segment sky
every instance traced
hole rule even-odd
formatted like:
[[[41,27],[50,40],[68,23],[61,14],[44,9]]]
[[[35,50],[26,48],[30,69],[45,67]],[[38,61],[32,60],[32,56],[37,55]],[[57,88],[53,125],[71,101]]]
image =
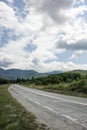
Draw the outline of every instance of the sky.
[[[87,70],[87,0],[0,0],[0,68],[8,69],[13,68],[29,70],[34,70],[40,72],[62,71],[74,70],[79,69]]]

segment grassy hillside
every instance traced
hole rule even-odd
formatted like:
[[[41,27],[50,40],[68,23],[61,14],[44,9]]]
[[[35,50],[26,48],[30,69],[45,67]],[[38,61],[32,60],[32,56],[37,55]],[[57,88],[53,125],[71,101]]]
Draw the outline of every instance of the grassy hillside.
[[[26,111],[16,100],[12,98],[8,91],[7,92],[8,86],[6,85],[0,85],[0,130],[47,130],[46,126],[42,124],[37,123],[36,121],[36,117],[31,113]]]
[[[26,82],[20,82],[23,84],[27,86],[40,89],[53,92],[66,94],[73,95],[82,96],[87,97],[87,75],[80,72],[81,73],[77,72],[77,73],[73,71],[69,72],[66,72],[64,73],[51,75],[46,77],[38,78],[37,79],[33,78],[30,80],[24,81]],[[86,73],[85,71],[84,73]]]

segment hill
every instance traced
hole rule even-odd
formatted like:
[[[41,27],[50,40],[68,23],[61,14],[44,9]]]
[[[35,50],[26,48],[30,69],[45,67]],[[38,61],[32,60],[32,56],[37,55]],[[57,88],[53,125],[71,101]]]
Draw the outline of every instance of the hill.
[[[87,70],[73,70],[72,73],[77,73],[83,75],[87,75]]]
[[[0,77],[5,78],[9,80],[16,80],[17,78],[24,79],[28,79],[33,77],[37,78],[35,77],[42,77],[47,76],[51,74],[57,73],[61,73],[61,71],[55,71],[48,73],[40,73],[33,70],[27,70],[15,69],[11,69],[5,70],[1,68],[0,69]]]

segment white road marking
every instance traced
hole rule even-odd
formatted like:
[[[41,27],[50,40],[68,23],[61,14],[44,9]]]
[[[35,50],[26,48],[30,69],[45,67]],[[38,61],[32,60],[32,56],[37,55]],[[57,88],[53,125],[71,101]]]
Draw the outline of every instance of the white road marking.
[[[43,105],[42,104],[43,107],[51,111],[55,111],[53,109],[47,106]]]
[[[40,103],[38,102],[34,102],[38,105],[40,105]]]
[[[62,114],[62,116],[70,120],[75,123],[84,127],[85,128],[87,128],[87,126],[86,125],[79,122],[78,123],[78,119],[76,119],[64,114]]]
[[[45,108],[51,111],[53,111],[53,109],[40,103],[36,101],[31,100],[33,99],[28,98],[27,100],[32,102]]]
[[[86,106],[87,106],[87,104],[86,103],[76,102],[78,101],[73,101],[61,98],[49,95],[37,92],[34,92],[26,88],[25,88],[18,86],[16,86],[26,91],[39,95],[51,98],[61,100],[63,101],[72,103],[81,105]]]
[[[62,116],[76,123],[77,121],[77,119],[76,119],[64,114],[62,114]]]
[[[28,98],[27,100],[32,102],[38,105],[40,105],[40,103],[36,101],[31,100],[33,99]]]

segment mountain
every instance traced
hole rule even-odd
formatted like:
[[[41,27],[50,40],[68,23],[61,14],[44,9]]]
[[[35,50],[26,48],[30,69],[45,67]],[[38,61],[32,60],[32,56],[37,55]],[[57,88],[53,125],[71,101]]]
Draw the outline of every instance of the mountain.
[[[28,78],[32,78],[32,76],[37,77],[43,75],[35,71],[31,70],[27,70],[15,69],[11,69],[5,70],[1,68],[0,69],[0,77],[5,78],[10,80],[14,80],[18,78],[23,79],[21,78],[27,79]]]
[[[26,79],[28,79],[34,77],[38,77],[47,76],[51,74],[57,74],[62,72],[60,71],[55,71],[48,73],[40,73],[33,70],[27,70],[15,69],[11,69],[5,70],[1,68],[0,69],[0,77],[5,78],[9,80],[14,80],[18,78],[23,79],[21,78]]]
[[[50,75],[63,73],[63,71],[53,71],[51,72],[47,73]]]
[[[21,78],[26,79],[28,79],[34,77],[42,77],[54,74],[59,74],[64,72],[62,71],[54,71],[46,73],[40,73],[33,70],[27,70],[15,69],[11,69],[5,70],[1,68],[0,69],[0,77],[3,78],[10,80],[14,80],[18,78],[23,79]],[[82,75],[86,75],[87,74],[87,70],[75,70],[71,71],[66,72],[68,73],[69,72],[74,73],[78,73]]]

